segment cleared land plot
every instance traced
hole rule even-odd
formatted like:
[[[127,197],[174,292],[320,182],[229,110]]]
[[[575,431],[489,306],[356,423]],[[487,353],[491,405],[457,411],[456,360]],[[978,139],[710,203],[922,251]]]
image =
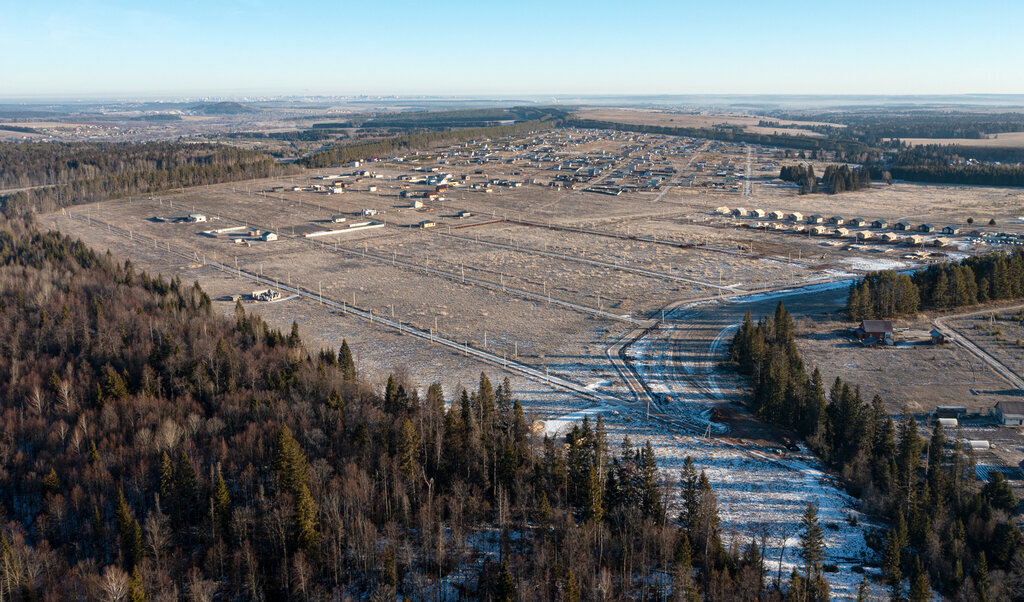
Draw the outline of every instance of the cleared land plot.
[[[1024,327],[1022,323],[1024,306],[1016,305],[995,307],[983,314],[958,319],[950,318],[947,323],[976,345],[1019,375],[1024,375]]]
[[[742,126],[749,131],[760,133],[781,133],[820,136],[820,134],[804,128],[817,125],[827,125],[835,127],[845,127],[839,124],[808,121],[780,120],[767,117],[745,114],[688,113],[654,110],[615,108],[586,108],[576,111],[580,118],[615,122],[668,127],[681,127],[704,128],[719,125]],[[770,127],[758,126],[762,120],[777,122],[779,127]]]
[[[984,138],[901,138],[901,141],[913,146],[924,145],[956,145],[968,147],[1007,148],[1024,148],[1024,132],[1004,132],[1006,133],[991,134]]]
[[[593,317],[584,312],[572,311],[553,304],[523,300],[515,296],[443,278],[416,273],[379,261],[345,255],[298,240],[288,239],[246,247],[188,232],[201,229],[203,224],[152,223],[140,215],[125,221],[126,204],[118,209],[124,227],[153,238],[172,241],[171,245],[194,250],[197,264],[205,258],[241,268],[282,282],[300,285],[311,291],[323,291],[324,296],[390,317],[393,310],[395,318],[426,331],[436,328],[440,335],[511,358],[516,354],[532,365],[546,367],[557,373],[589,373],[590,366],[603,370],[602,349],[607,333],[623,327],[617,322]],[[94,238],[106,235],[105,228],[58,217],[58,227],[102,249],[110,247],[131,258],[133,252],[130,241]],[[256,288],[250,280],[240,280],[230,294],[244,294]]]
[[[931,412],[937,405],[963,405],[970,411],[987,412],[999,399],[1004,399],[1009,385],[980,360],[956,345],[932,345],[928,336],[931,327],[929,318],[922,316],[916,319],[896,322],[898,346],[890,347],[864,347],[845,331],[854,324],[825,317],[802,317],[797,322],[797,344],[808,365],[818,367],[829,385],[836,375],[852,385],[860,385],[862,398],[869,401],[875,394],[882,395],[890,412],[899,412],[904,405],[913,413]]]
[[[301,336],[310,350],[326,347],[338,348],[344,338],[349,342],[362,377],[381,388],[391,373],[424,390],[432,382],[441,382],[450,401],[460,386],[474,390],[481,370],[497,381],[507,376],[526,409],[540,419],[566,412],[579,405],[570,394],[504,371],[498,367],[409,336],[403,336],[303,299],[288,299],[281,302],[244,304],[246,311],[260,315],[272,325],[287,333],[293,320],[298,323]],[[214,309],[226,315],[233,315],[235,304],[223,298],[255,287],[251,281],[229,276],[213,268],[192,265],[147,246],[127,241],[100,228],[86,226],[74,232],[96,248],[129,255],[137,269],[170,277],[178,276],[185,281],[197,280],[214,301]],[[80,222],[62,223],[62,229],[83,226]]]

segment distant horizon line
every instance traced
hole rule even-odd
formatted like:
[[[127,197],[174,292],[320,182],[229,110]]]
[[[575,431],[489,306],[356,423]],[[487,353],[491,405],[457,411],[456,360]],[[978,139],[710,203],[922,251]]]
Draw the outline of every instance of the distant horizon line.
[[[808,99],[847,99],[854,100],[895,99],[946,99],[988,99],[995,100],[1024,99],[1024,93],[1001,93],[981,92],[959,93],[781,93],[626,93],[622,94],[602,93],[356,93],[316,93],[312,94],[294,93],[237,93],[213,94],[78,94],[0,95],[0,103],[38,103],[135,102],[175,103],[180,102],[268,102],[290,100],[481,100],[499,101],[550,99],[635,99],[639,100],[656,99],[676,100],[689,99],[785,99],[789,100]]]

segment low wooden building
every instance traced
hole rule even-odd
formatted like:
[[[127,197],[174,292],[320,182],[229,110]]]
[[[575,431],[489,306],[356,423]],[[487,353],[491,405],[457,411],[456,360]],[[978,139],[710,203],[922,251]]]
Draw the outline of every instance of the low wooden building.
[[[1014,400],[1000,400],[995,407],[995,415],[997,419],[1001,424],[1009,426],[1024,426],[1024,401]]]

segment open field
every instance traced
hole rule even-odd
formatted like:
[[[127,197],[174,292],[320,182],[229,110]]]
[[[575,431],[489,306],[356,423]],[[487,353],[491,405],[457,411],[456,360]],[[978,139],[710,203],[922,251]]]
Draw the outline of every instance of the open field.
[[[967,147],[1006,148],[1024,148],[1024,132],[1006,132],[995,134],[991,134],[983,138],[901,138],[901,141],[912,146],[927,145],[957,145]]]
[[[576,112],[580,118],[625,123],[671,127],[707,128],[717,126],[741,126],[748,132],[767,134],[772,133],[818,137],[822,135],[806,128],[817,125],[827,125],[835,127],[844,127],[838,124],[808,121],[780,120],[756,115],[723,113],[698,113],[676,112],[663,110],[616,108],[584,108]],[[779,127],[766,127],[758,125],[761,120],[770,120],[778,123]]]
[[[971,412],[987,412],[1001,399],[1005,399],[1009,385],[977,358],[955,345],[932,345],[928,333],[932,328],[930,319],[926,314],[910,320],[898,320],[895,324],[897,345],[890,347],[864,347],[846,331],[854,323],[834,320],[830,315],[804,316],[797,322],[798,344],[805,361],[821,370],[828,384],[838,375],[846,382],[860,386],[862,396],[869,401],[876,393],[885,400],[887,409],[896,414],[905,406],[911,412],[920,414],[931,412],[938,405],[963,405]]]

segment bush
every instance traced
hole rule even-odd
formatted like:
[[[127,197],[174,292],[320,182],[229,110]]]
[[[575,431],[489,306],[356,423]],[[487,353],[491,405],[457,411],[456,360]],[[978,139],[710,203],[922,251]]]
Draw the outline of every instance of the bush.
[[[973,217],[969,217],[968,219],[967,217],[967,224],[972,224],[974,223],[974,219]]]
[[[997,223],[995,219],[993,218],[991,218],[988,223],[989,226],[995,226]]]

